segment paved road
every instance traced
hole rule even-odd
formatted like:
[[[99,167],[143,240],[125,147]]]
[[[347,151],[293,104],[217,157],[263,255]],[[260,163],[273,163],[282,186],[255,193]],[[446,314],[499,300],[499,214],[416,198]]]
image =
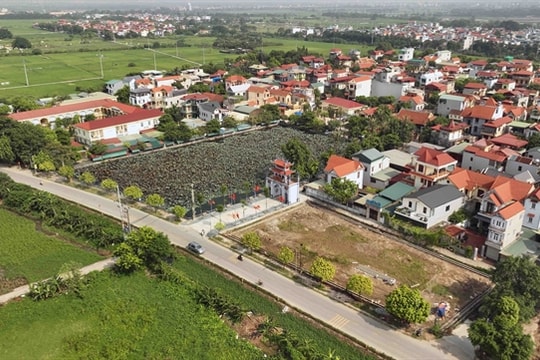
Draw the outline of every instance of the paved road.
[[[374,348],[396,359],[414,360],[453,359],[474,359],[473,349],[465,334],[449,337],[436,341],[421,341],[403,334],[349,307],[330,299],[283,276],[266,268],[262,265],[246,258],[241,262],[237,260],[234,252],[200,235],[198,231],[187,225],[176,225],[133,208],[130,211],[130,219],[133,225],[140,227],[146,225],[167,234],[172,243],[182,247],[194,239],[200,242],[207,250],[203,257],[209,261],[227,269],[246,281],[256,284],[259,279],[263,282],[263,287],[289,305],[297,308]],[[48,191],[64,198],[98,210],[107,215],[117,218],[121,215],[116,202],[68,186],[45,180],[40,186],[40,179],[33,177],[31,173],[13,168],[0,168],[0,170],[10,175],[15,181]]]

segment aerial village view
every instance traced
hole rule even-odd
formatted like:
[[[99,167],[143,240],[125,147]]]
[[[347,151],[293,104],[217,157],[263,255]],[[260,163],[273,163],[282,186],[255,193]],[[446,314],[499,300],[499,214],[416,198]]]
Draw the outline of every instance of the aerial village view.
[[[232,3],[124,2],[7,1],[0,4],[0,358],[5,359],[325,359],[485,359],[520,360],[540,358],[540,8],[537,3],[362,2],[257,4],[241,0]]]

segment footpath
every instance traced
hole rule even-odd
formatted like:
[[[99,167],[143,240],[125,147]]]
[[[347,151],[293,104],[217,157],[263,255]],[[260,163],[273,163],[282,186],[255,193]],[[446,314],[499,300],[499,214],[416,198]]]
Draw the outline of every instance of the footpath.
[[[30,285],[25,285],[15,289],[9,293],[0,295],[0,305],[4,304],[16,298],[23,297],[30,291]],[[114,260],[109,258],[89,265],[81,268],[80,271],[83,276],[91,272],[96,271],[100,271],[110,267],[114,264]]]

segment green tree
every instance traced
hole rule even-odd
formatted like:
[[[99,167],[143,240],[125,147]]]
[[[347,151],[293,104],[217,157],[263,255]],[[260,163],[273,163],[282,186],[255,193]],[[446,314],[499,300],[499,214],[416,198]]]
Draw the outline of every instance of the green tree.
[[[290,248],[286,246],[282,246],[280,250],[278,255],[278,259],[282,262],[286,264],[291,263],[294,259],[295,256],[294,251]]]
[[[219,133],[221,128],[221,125],[218,119],[212,119],[206,123],[205,127],[208,134]]]
[[[386,310],[395,317],[408,323],[421,323],[425,321],[429,315],[430,311],[430,304],[423,298],[418,290],[412,289],[406,285],[402,285],[386,296]]]
[[[186,214],[187,213],[187,209],[184,207],[180,205],[175,205],[172,210],[173,213],[178,221],[182,221],[181,220]]]
[[[469,329],[469,337],[473,345],[480,347],[480,351],[486,354],[490,359],[499,360],[523,360],[530,359],[534,350],[534,345],[530,336],[524,334],[520,322],[519,305],[512,297],[506,296],[502,296],[493,308],[489,318],[483,317],[473,322]]]
[[[527,139],[528,143],[526,147],[528,149],[537,148],[535,147],[540,147],[540,133],[535,132]]]
[[[156,209],[163,206],[165,204],[165,200],[162,195],[156,194],[149,194],[146,199],[146,203]]]
[[[10,139],[6,136],[0,136],[0,162],[11,163],[15,160],[15,155],[11,146]]]
[[[334,265],[329,261],[321,257],[317,257],[313,262],[310,268],[310,271],[312,275],[318,278],[322,281],[329,281],[333,279],[335,275],[336,269]]]
[[[116,191],[118,186],[118,183],[112,179],[108,178],[102,180],[100,186],[107,191],[113,192],[111,191]]]
[[[0,39],[9,39],[13,38],[13,35],[8,29],[4,28],[0,28]]]
[[[143,260],[136,254],[134,249],[127,243],[121,243],[113,250],[113,255],[116,257],[115,268],[118,272],[126,273],[130,273],[135,271],[143,267]]]
[[[345,204],[356,196],[358,192],[358,186],[352,181],[348,179],[344,178],[337,178],[332,178],[331,183],[326,183],[323,187],[323,191],[333,198],[336,201],[340,203]]]
[[[89,149],[89,152],[94,155],[101,155],[105,153],[107,149],[107,145],[100,141],[96,142],[94,142]]]
[[[221,125],[226,128],[236,128],[237,124],[237,122],[234,117],[231,116],[227,116],[223,118],[222,123]]]
[[[86,172],[81,173],[79,177],[79,180],[83,183],[88,186],[93,185],[96,181],[96,179],[94,175],[88,171],[84,171]]]
[[[13,48],[24,49],[28,49],[32,48],[32,46],[31,42],[27,39],[23,37],[18,36],[14,38],[12,42],[12,46]]]
[[[261,247],[262,243],[260,236],[257,233],[253,232],[248,232],[243,235],[241,241],[243,245],[247,247],[250,251],[257,250]]]
[[[281,149],[286,159],[293,164],[293,168],[297,171],[299,176],[304,179],[311,179],[318,171],[319,167],[319,163],[313,156],[306,144],[297,138],[291,138],[286,144],[282,145]]]
[[[123,192],[124,196],[133,201],[138,201],[143,198],[143,193],[141,189],[137,186],[136,185],[132,185],[127,187],[126,187]]]
[[[68,182],[71,182],[75,175],[75,171],[73,167],[72,166],[64,165],[65,166],[61,166],[58,170],[59,175],[65,177]]]
[[[195,83],[189,87],[188,90],[189,93],[201,93],[210,92],[210,88],[209,85],[202,83]]]
[[[373,283],[372,279],[360,274],[353,274],[349,279],[346,286],[347,290],[349,290],[359,294],[366,295],[371,295],[373,292]]]
[[[124,103],[125,104],[129,104],[130,90],[129,86],[125,85],[127,86],[125,86],[117,91],[114,95],[116,96],[118,102]]]

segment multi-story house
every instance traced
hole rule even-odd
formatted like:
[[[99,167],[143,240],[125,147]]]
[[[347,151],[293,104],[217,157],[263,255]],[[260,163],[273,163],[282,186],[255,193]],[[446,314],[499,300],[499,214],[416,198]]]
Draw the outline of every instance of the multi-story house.
[[[536,189],[532,194],[524,200],[525,215],[523,218],[523,226],[532,229],[536,230],[540,230],[540,189]]]
[[[416,189],[430,187],[444,181],[455,168],[458,162],[448,154],[438,150],[426,147],[422,147],[414,153],[412,159],[410,175],[413,179]]]
[[[529,157],[522,156],[518,155],[513,155],[508,158],[506,163],[504,172],[509,175],[514,176],[527,172],[533,180],[535,184],[536,183],[540,182],[540,174],[538,173],[540,168],[540,160]]]
[[[494,260],[498,260],[500,251],[512,242],[517,239],[521,231],[521,227],[523,222],[524,210],[522,203],[534,190],[534,185],[523,182],[502,176],[498,176],[493,183],[489,190],[484,195],[481,202],[480,208],[475,217],[479,223],[477,225],[481,232],[487,233],[485,256]]]
[[[422,227],[429,228],[442,222],[448,221],[449,216],[462,207],[464,203],[464,196],[454,185],[442,185],[440,184],[419,190],[402,198],[401,205],[395,210],[394,214],[398,216],[409,220]]]
[[[465,123],[461,122],[456,122],[452,120],[448,125],[436,125],[431,128],[432,132],[432,138],[434,138],[435,143],[446,148],[453,146],[462,142],[468,137],[465,133],[469,126]]]
[[[474,102],[473,98],[469,96],[465,96],[454,94],[442,94],[439,98],[437,108],[437,114],[441,116],[448,116],[451,111],[462,111],[467,108],[473,106]]]
[[[348,91],[348,95],[349,99],[354,99],[359,96],[363,96],[368,97],[371,95],[371,85],[372,79],[368,76],[356,76],[348,81],[347,89]]]
[[[469,133],[474,136],[480,136],[482,133],[482,128],[484,124],[498,119],[503,117],[504,107],[500,104],[495,106],[489,105],[481,105],[483,104],[464,109],[461,114],[463,118],[463,122],[470,126]]]
[[[414,48],[403,48],[399,50],[398,56],[398,60],[402,62],[406,62],[413,59],[414,57]]]
[[[134,106],[143,107],[149,107],[152,101],[151,89],[144,87],[139,87],[141,88],[136,88],[130,91],[129,99],[129,103]]]
[[[202,120],[207,122],[215,119],[221,122],[223,118],[223,115],[225,111],[218,102],[212,101],[197,103],[198,111],[198,117]]]
[[[159,123],[159,118],[164,114],[159,110],[155,109],[151,110],[138,109],[129,114],[112,117],[74,124],[74,130],[75,140],[84,145],[90,146],[95,142],[132,135],[139,135],[142,131],[155,128]]]
[[[481,202],[485,193],[490,189],[496,178],[479,172],[458,167],[447,177],[447,183],[452,184],[461,192],[465,195],[465,205],[471,213],[475,213],[479,211]]]
[[[506,160],[513,155],[521,155],[517,152],[509,148],[498,146],[485,139],[481,139],[463,149],[461,167],[469,170],[478,171],[483,171],[487,169],[493,169],[497,171],[503,171]]]
[[[270,88],[272,88],[268,86],[252,85],[247,89],[247,97],[248,103],[253,104],[253,106],[261,106],[266,104],[268,98],[270,98]]]
[[[369,149],[361,151],[352,155],[352,159],[359,161],[363,165],[365,170],[364,175],[364,186],[369,186],[377,188],[376,183],[371,181],[372,176],[377,173],[386,169],[390,167],[390,158],[386,156],[373,147]]]
[[[336,155],[331,155],[327,162],[326,166],[324,170],[326,183],[331,183],[333,178],[337,178],[346,179],[351,181],[357,185],[360,190],[363,186],[364,166],[359,161],[346,158]]]

